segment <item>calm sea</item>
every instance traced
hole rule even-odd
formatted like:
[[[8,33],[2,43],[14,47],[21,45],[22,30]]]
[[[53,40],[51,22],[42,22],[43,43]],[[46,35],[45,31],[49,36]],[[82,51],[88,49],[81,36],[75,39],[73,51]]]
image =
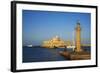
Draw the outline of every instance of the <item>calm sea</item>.
[[[43,62],[47,61],[45,62],[50,61],[61,61],[68,60],[66,59],[62,56],[59,54],[59,52],[64,50],[64,48],[51,49],[43,48],[35,48],[23,47],[23,61],[24,63],[31,62]],[[84,50],[88,52],[90,52],[90,47],[83,47]],[[69,51],[70,51],[70,50],[69,49]]]

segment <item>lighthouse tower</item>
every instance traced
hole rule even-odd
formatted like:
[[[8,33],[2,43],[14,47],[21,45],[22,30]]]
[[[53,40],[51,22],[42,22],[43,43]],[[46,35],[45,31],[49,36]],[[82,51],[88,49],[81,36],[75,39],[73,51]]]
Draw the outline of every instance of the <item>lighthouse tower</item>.
[[[75,29],[76,33],[76,39],[75,43],[76,47],[75,52],[81,52],[82,51],[81,46],[81,31],[80,22],[78,20],[77,25]]]

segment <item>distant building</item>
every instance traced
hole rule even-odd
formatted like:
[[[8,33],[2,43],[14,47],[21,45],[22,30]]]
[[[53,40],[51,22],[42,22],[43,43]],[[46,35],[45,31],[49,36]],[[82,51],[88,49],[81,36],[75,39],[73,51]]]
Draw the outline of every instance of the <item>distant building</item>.
[[[50,40],[44,41],[42,46],[48,48],[64,48],[68,45],[66,43],[57,36],[55,37]]]

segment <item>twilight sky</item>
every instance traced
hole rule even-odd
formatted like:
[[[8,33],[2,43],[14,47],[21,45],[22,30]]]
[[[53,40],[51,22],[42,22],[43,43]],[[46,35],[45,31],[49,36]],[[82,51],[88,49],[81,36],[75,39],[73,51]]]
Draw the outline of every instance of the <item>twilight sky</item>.
[[[48,40],[56,36],[56,35],[60,37],[61,39],[66,41],[69,40],[73,40],[73,33],[75,32],[75,28],[78,20],[80,21],[81,27],[82,28],[81,35],[82,43],[86,44],[89,43],[90,43],[90,39],[91,35],[90,31],[91,29],[91,14],[89,13],[84,13],[68,12],[63,12],[47,11],[43,11],[27,10],[23,10],[22,15],[23,13],[22,18],[22,23],[23,21],[22,25],[23,23],[22,27],[23,25],[22,29],[23,35],[22,37],[23,41],[23,45],[33,44],[34,45],[41,45],[44,40]]]

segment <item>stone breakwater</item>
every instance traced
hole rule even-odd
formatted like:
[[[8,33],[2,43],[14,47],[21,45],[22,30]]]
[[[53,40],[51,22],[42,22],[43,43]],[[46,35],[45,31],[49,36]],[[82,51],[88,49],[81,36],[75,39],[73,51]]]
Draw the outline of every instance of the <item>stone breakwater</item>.
[[[91,59],[91,57],[90,53],[84,51],[80,52],[73,52],[63,51],[65,52],[60,52],[61,55],[70,60],[86,60]]]

